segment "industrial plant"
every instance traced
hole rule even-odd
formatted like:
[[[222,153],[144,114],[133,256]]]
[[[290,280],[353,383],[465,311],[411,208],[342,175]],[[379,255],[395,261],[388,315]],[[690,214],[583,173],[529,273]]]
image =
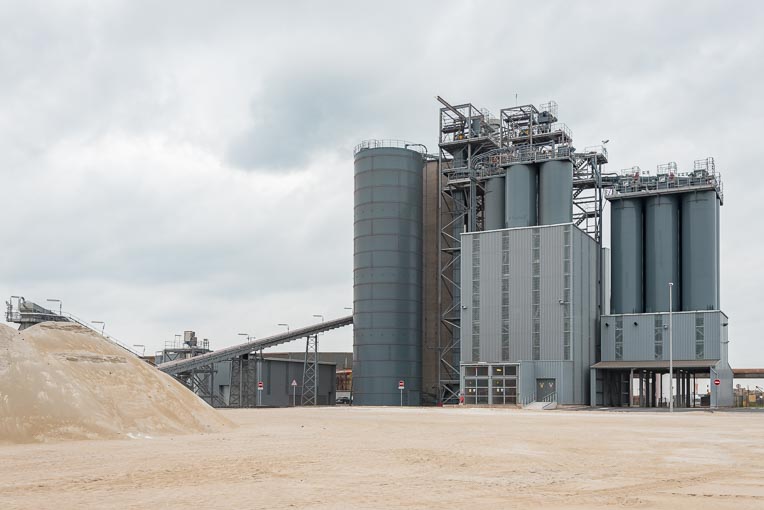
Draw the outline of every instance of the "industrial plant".
[[[324,321],[290,331],[258,339],[243,333],[247,341],[215,351],[191,330],[178,335],[149,361],[187,387],[213,407],[255,407],[335,404],[339,385],[343,401],[365,406],[466,404],[550,407],[573,405],[620,407],[717,407],[734,405],[733,371],[728,362],[728,319],[720,304],[720,211],[724,198],[722,182],[713,158],[696,159],[688,169],[669,162],[650,172],[634,167],[614,173],[603,169],[609,160],[606,142],[578,150],[553,101],[502,108],[497,116],[470,103],[453,105],[439,96],[438,151],[432,154],[425,145],[395,140],[366,140],[354,149],[353,315]],[[103,335],[104,331],[61,311],[50,310],[16,295],[7,302],[6,319],[24,328],[44,322],[74,322]],[[353,325],[353,353],[319,353],[319,335],[333,329]],[[305,352],[282,357],[262,351],[295,340],[305,340]],[[610,217],[609,247],[603,239],[603,217]],[[708,390],[701,393],[697,379],[708,381]]]
[[[394,140],[368,140],[355,147],[353,362],[353,393],[355,405],[439,404],[497,405],[566,404],[617,406],[695,406],[699,397],[705,406],[733,405],[732,372],[727,359],[728,318],[720,309],[719,209],[723,202],[722,182],[712,158],[703,158],[686,170],[671,162],[650,173],[635,167],[617,173],[603,170],[609,159],[605,143],[577,150],[570,129],[559,120],[556,102],[501,108],[498,117],[469,103],[452,105],[439,96],[438,153],[432,155],[424,145]],[[603,241],[603,217],[610,207],[610,248]],[[696,391],[698,377],[712,381],[704,400]]]

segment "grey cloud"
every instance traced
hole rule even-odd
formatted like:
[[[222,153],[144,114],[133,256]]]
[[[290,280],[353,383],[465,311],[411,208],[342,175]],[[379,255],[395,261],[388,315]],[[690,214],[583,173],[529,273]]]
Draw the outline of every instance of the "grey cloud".
[[[764,217],[763,187],[756,175],[759,119],[764,118],[758,87],[764,78],[764,8],[755,3],[641,3],[489,2],[477,7],[465,2],[392,3],[375,11],[355,2],[268,4],[229,1],[224,8],[209,2],[48,3],[7,2],[0,6],[0,179],[0,202],[7,214],[0,253],[0,294],[25,293],[29,298],[63,297],[71,310],[107,321],[116,335],[158,347],[175,332],[191,326],[222,344],[235,342],[239,327],[264,335],[279,322],[308,323],[313,313],[341,314],[352,298],[352,146],[365,138],[403,138],[437,148],[437,93],[454,103],[470,101],[495,112],[515,101],[539,103],[555,99],[580,148],[610,138],[611,171],[638,164],[646,170],[671,159],[686,167],[696,158],[713,155],[724,174],[727,200],[722,212],[723,308],[731,315],[731,356],[734,363],[764,364],[758,333],[764,325],[755,297],[763,279],[751,254],[764,251],[752,219]],[[349,332],[337,332],[342,348],[350,348]]]

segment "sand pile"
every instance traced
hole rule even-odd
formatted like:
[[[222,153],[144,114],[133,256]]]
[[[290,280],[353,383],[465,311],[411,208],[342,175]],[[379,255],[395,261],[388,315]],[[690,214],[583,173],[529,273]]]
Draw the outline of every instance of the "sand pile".
[[[175,380],[97,334],[74,323],[43,323],[19,332],[0,323],[0,442],[42,442],[51,440],[140,437],[164,434],[212,432],[231,426],[230,422]]]

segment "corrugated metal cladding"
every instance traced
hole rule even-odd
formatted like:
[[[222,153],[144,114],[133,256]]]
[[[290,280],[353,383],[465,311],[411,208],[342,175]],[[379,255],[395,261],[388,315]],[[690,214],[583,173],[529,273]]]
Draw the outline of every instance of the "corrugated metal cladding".
[[[537,213],[538,175],[538,168],[534,165],[517,164],[509,166],[506,173],[506,227],[526,227],[536,225],[538,221]]]
[[[719,217],[720,200],[715,190],[689,190],[681,193],[617,199],[611,201],[611,232],[613,267],[613,292],[612,299],[613,313],[651,313],[669,311],[668,283],[673,282],[673,309],[677,311],[720,310]]]
[[[523,405],[537,400],[537,379],[554,379],[557,383],[557,401],[561,403],[581,403],[586,401],[588,394],[584,400],[578,400],[582,397],[576,396],[576,388],[573,382],[575,378],[574,369],[574,363],[570,361],[525,361],[520,363],[519,374],[518,401]]]
[[[544,225],[567,223],[571,221],[572,215],[573,165],[571,161],[557,160],[553,160],[540,163],[538,173],[539,189],[538,204],[539,224]]]
[[[682,193],[681,210],[681,239],[682,255],[681,262],[682,294],[681,306],[684,311],[703,310],[719,310],[719,267],[718,238],[719,198],[714,190]]]
[[[612,283],[613,287],[612,300],[613,313],[642,313],[644,309],[644,290],[643,283],[644,251],[643,244],[644,234],[643,203],[641,199],[624,199],[611,202]]]
[[[680,250],[679,199],[678,195],[658,195],[649,197],[645,201],[645,239],[644,248],[645,252],[644,267],[644,311],[648,313],[669,311],[669,292],[668,283],[673,282],[674,301],[672,305],[675,310],[679,309],[681,293],[680,266]]]
[[[423,160],[420,154],[412,150],[397,148],[374,148],[359,151],[355,158],[354,287],[354,340],[353,383],[354,403],[358,405],[399,405],[398,380],[405,381],[404,404],[419,405],[421,400],[422,276],[422,230]]]
[[[506,219],[505,218],[505,179],[502,175],[488,179],[485,183],[484,212],[484,230],[490,230],[505,228]]]
[[[668,331],[669,313],[645,314],[603,315],[601,321],[602,361],[644,361],[669,359],[669,336]],[[722,311],[703,311],[699,312],[673,312],[673,359],[678,360],[717,360],[723,358],[723,342],[726,334],[728,319]],[[622,330],[622,352],[616,350],[616,339],[618,335],[619,323]]]
[[[461,362],[533,362],[532,367],[542,367],[551,362],[565,362],[569,369],[558,371],[558,393],[562,403],[587,403],[589,396],[589,367],[594,359],[596,336],[596,276],[597,244],[572,224],[559,225],[509,229],[462,234],[461,288],[479,292],[470,300],[464,300],[462,310]],[[545,367],[540,373],[539,378],[548,373]],[[521,382],[521,393],[528,387]]]

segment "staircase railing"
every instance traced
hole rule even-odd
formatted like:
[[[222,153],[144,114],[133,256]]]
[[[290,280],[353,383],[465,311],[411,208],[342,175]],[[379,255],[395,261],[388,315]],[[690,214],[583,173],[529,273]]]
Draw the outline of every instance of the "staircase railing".
[[[140,357],[142,355],[131,348],[126,344],[114,337],[105,333],[101,328],[97,328],[86,321],[68,312],[61,312],[61,316],[62,316],[96,333],[112,343],[126,350],[135,355]]]

